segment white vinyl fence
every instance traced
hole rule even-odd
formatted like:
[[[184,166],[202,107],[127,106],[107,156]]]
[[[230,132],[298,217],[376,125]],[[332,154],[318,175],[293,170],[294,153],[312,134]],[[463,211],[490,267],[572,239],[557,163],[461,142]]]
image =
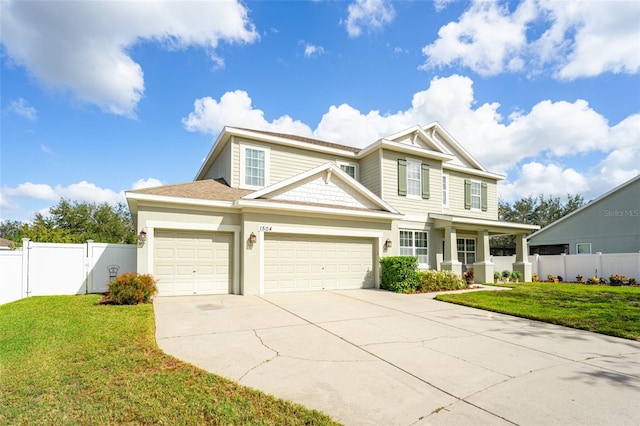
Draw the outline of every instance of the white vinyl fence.
[[[609,279],[610,275],[619,274],[640,279],[640,253],[595,253],[597,254],[553,255],[535,255],[529,256],[529,261],[532,265],[532,273],[538,274],[540,280],[546,280],[548,275],[560,276],[567,281],[575,281],[577,275],[582,275],[584,281],[593,276]],[[515,260],[515,256],[493,256],[494,271],[512,270],[512,264]]]
[[[110,279],[125,272],[136,272],[136,260],[137,252],[136,245],[95,243],[90,240],[84,244],[35,243],[25,239],[21,250],[0,250],[0,304],[6,303],[30,296],[65,295],[105,292]]]

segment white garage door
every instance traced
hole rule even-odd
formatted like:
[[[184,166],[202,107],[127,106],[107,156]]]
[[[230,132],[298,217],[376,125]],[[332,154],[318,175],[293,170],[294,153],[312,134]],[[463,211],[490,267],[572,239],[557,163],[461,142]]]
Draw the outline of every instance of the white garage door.
[[[290,236],[266,234],[264,260],[265,275],[264,280],[266,292],[306,290],[373,288],[374,284],[373,275],[373,239],[358,238],[305,236]]]
[[[158,285],[159,295],[225,294],[230,292],[231,263],[230,259],[232,234],[205,232],[192,232],[161,230],[156,230],[154,245],[154,277],[158,279]]]

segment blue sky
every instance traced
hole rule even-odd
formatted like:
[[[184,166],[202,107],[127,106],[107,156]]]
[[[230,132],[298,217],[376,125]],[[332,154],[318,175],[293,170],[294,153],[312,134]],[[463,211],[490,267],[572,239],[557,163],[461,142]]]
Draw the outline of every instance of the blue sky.
[[[640,1],[487,2],[389,2],[381,0],[335,1],[192,2],[0,1],[1,78],[0,219],[27,220],[64,198],[111,203],[123,201],[125,189],[191,181],[224,124],[291,133],[359,147],[414,125],[438,121],[489,170],[505,175],[498,194],[508,202],[530,194],[560,195],[581,194],[589,201],[640,173]]]

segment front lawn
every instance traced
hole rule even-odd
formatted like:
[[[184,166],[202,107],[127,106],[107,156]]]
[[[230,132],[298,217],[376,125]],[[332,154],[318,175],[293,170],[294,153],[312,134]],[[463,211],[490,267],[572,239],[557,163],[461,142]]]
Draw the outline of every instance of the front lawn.
[[[0,306],[0,424],[291,424],[336,424],[323,414],[286,401],[274,398],[204,371],[165,354],[155,345],[153,309],[151,305],[125,306],[99,305],[100,295],[78,296],[35,297]]]
[[[624,287],[559,283],[525,283],[513,285],[512,291],[488,291],[459,294],[444,294],[436,296],[437,300],[445,301],[492,311],[610,335],[640,341],[640,287]]]

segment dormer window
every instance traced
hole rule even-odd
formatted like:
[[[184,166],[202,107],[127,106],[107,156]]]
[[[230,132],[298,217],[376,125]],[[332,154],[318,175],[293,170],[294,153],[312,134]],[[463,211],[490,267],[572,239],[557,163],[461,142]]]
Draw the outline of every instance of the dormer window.
[[[247,145],[240,145],[240,187],[246,189],[258,189],[262,188],[268,184],[268,179],[269,151],[267,148]]]

